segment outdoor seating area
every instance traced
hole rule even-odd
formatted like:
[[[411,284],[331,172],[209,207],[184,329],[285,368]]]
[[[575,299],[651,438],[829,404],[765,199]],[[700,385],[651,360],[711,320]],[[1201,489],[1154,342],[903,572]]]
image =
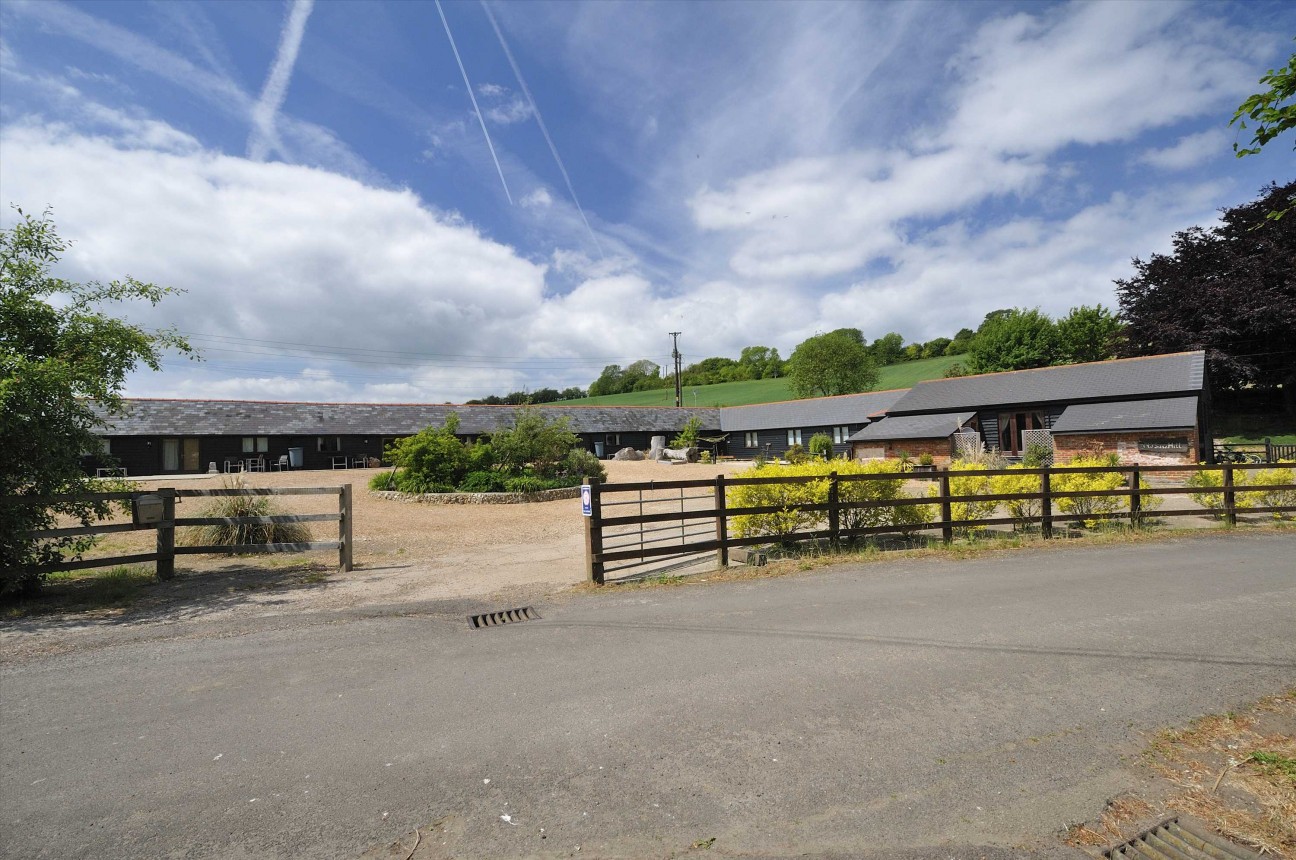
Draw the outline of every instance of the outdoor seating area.
[[[257,472],[267,472],[265,456],[257,456],[239,459],[231,458],[224,459],[224,473]],[[287,456],[280,457],[280,463],[286,462]]]
[[[332,469],[367,468],[371,458],[366,455],[360,454],[337,454],[332,457]]]

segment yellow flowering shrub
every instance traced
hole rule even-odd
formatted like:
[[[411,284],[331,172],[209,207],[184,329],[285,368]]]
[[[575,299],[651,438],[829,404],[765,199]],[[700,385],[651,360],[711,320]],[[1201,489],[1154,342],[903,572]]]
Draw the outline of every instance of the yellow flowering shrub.
[[[984,464],[955,460],[949,466],[950,477],[949,482],[951,496],[972,496],[991,495],[995,493],[990,476],[974,475],[960,475],[959,472],[982,471],[992,468]],[[993,500],[974,500],[972,501],[951,503],[951,520],[955,522],[990,518],[994,516],[999,503]],[[940,486],[937,482],[929,489],[928,496],[940,496]],[[964,534],[984,528],[979,526],[970,528],[960,528],[955,530]]]
[[[1264,490],[1240,493],[1236,495],[1240,507],[1279,507],[1296,506],[1296,489],[1285,489],[1281,490]],[[1288,466],[1251,472],[1246,484],[1257,486],[1285,484],[1290,485],[1296,483],[1296,470]],[[1296,519],[1296,512],[1275,512],[1270,515],[1275,519]],[[1243,473],[1235,470],[1235,479]]]
[[[1019,474],[993,476],[989,479],[992,493],[996,495],[1026,493],[1040,493],[1042,488],[1041,476],[1037,474],[1021,474],[1019,470],[1026,469],[1023,465],[1008,466]],[[1001,503],[1007,508],[1010,516],[1017,520],[1016,527],[1022,528],[1033,518],[1038,518],[1042,512],[1042,500],[1037,499],[1026,499],[1006,500]]]

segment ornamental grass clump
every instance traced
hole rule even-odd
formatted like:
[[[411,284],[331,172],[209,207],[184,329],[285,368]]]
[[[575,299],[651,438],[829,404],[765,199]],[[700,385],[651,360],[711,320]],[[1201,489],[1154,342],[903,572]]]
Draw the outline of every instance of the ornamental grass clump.
[[[223,523],[212,525],[181,527],[178,531],[177,540],[181,545],[196,546],[231,546],[311,542],[312,534],[306,523]],[[197,516],[208,518],[263,517],[281,515],[285,512],[267,496],[216,496]],[[240,476],[222,481],[223,489],[246,489],[246,484]]]

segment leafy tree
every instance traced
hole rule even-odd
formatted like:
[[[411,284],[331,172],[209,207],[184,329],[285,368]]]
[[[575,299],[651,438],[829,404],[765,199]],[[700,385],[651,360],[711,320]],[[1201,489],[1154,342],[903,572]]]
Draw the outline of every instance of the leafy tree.
[[[757,345],[746,347],[741,351],[738,363],[740,367],[748,369],[749,374],[745,378],[752,379],[777,378],[783,375],[783,362],[776,348]]]
[[[958,331],[954,338],[945,350],[945,355],[951,356],[965,354],[969,349],[972,341],[975,336],[975,332],[967,328],[963,328]]]
[[[1154,254],[1146,261],[1133,259],[1134,277],[1115,280],[1122,315],[1127,325],[1123,353],[1131,356],[1206,349],[1211,385],[1218,388],[1250,387],[1272,389],[1281,384],[1288,411],[1296,412],[1296,346],[1292,345],[1296,324],[1296,219],[1267,219],[1267,213],[1296,193],[1296,181],[1283,186],[1268,184],[1254,201],[1221,211],[1221,223],[1208,229],[1194,227],[1175,233],[1171,255]]]
[[[1239,107],[1229,124],[1238,123],[1241,131],[1248,127],[1244,118],[1250,118],[1256,125],[1251,147],[1242,148],[1235,142],[1233,148],[1238,158],[1259,153],[1265,145],[1278,136],[1296,127],[1296,52],[1289,59],[1285,69],[1271,70],[1260,78],[1260,83],[1271,85],[1269,90],[1251,95]],[[1265,215],[1272,220],[1277,220],[1289,213],[1296,200],[1291,193]]]
[[[969,349],[969,359],[974,372],[983,373],[1043,367],[1056,363],[1060,354],[1057,328],[1051,319],[1037,309],[1026,310],[1013,309],[1005,311],[996,311],[986,317]]]
[[[585,390],[578,387],[568,387],[562,391],[559,400],[566,400],[581,399],[587,396]]]
[[[946,354],[946,350],[953,341],[949,338],[942,337],[938,337],[923,344],[922,349],[922,358],[928,358],[939,357]]]
[[[551,420],[537,410],[525,407],[518,410],[513,427],[498,431],[491,435],[491,447],[497,466],[507,474],[518,475],[529,473],[542,478],[557,478],[562,464],[572,450],[581,446],[581,441],[569,428],[566,416]]]
[[[1056,324],[1060,350],[1060,357],[1064,364],[1107,360],[1116,357],[1118,344],[1124,326],[1118,316],[1109,309],[1100,304],[1092,307],[1082,305],[1071,309],[1067,315],[1059,319]]]
[[[790,384],[796,394],[803,397],[836,395],[868,391],[876,386],[879,373],[862,337],[854,338],[843,329],[809,338],[797,346],[788,362]]]
[[[885,335],[873,341],[870,351],[875,362],[878,366],[885,366],[896,363],[901,359],[904,348],[904,338],[900,333],[890,332]]]
[[[622,386],[624,373],[620,365],[613,364],[605,367],[599,377],[589,386],[589,396],[593,397],[620,393],[624,390]]]
[[[824,433],[818,433],[811,436],[807,446],[811,455],[825,460],[832,459],[834,454],[834,446],[832,437]]]
[[[691,415],[686,421],[684,426],[676,437],[672,441],[670,446],[674,449],[682,449],[696,446],[702,429],[701,420],[695,415]]]
[[[429,427],[411,436],[398,440],[389,447],[385,457],[399,469],[395,476],[397,488],[404,492],[415,493],[451,492],[457,487],[474,465],[468,448],[456,435],[460,420],[458,414],[450,413],[441,428]]]
[[[710,357],[689,366],[681,372],[682,385],[707,385],[733,381],[739,364],[732,359],[724,357]]]
[[[1296,53],[1292,54],[1285,67],[1277,70],[1270,69],[1267,74],[1261,77],[1259,82],[1270,87],[1267,91],[1250,95],[1238,108],[1229,124],[1238,124],[1240,130],[1247,130],[1246,118],[1255,124],[1251,147],[1241,148],[1236,142],[1233,149],[1239,158],[1256,154],[1273,139],[1285,132],[1296,128]]]
[[[192,354],[188,343],[173,331],[151,332],[108,315],[100,306],[139,299],[154,304],[179,290],[140,282],[130,277],[106,285],[96,282],[81,284],[54,277],[49,274],[69,245],[58,236],[48,212],[37,218],[18,210],[19,220],[11,229],[0,232],[0,451],[0,497],[42,496],[88,492],[102,487],[81,470],[82,455],[102,448],[95,430],[103,424],[89,405],[94,401],[113,415],[121,411],[125,376],[140,363],[156,371],[166,349]],[[105,504],[62,502],[46,507],[32,505],[12,506],[0,512],[0,571],[42,565],[84,552],[94,541],[81,536],[36,542],[27,533],[53,528],[59,515],[72,517],[86,527],[109,512]],[[25,591],[38,590],[42,576],[22,576],[16,584]],[[0,591],[15,584],[8,577],[0,580]]]

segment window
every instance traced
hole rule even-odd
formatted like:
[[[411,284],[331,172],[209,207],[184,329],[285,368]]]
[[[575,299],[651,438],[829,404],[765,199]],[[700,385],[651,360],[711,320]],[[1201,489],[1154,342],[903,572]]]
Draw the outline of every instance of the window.
[[[833,428],[833,440],[834,444],[845,444],[851,434],[849,426],[838,426]]]
[[[759,434],[754,431],[748,431],[744,433],[744,446],[747,448],[759,448]]]
[[[787,432],[787,443],[789,447],[793,445],[800,445],[802,441],[801,429],[789,429]]]
[[[266,453],[268,450],[268,436],[258,436],[256,437],[242,437],[242,451],[245,453]]]
[[[317,452],[337,452],[341,450],[341,436],[335,436],[333,437],[317,437]]]
[[[605,446],[618,447],[621,445],[620,434],[609,433],[605,435]]]

